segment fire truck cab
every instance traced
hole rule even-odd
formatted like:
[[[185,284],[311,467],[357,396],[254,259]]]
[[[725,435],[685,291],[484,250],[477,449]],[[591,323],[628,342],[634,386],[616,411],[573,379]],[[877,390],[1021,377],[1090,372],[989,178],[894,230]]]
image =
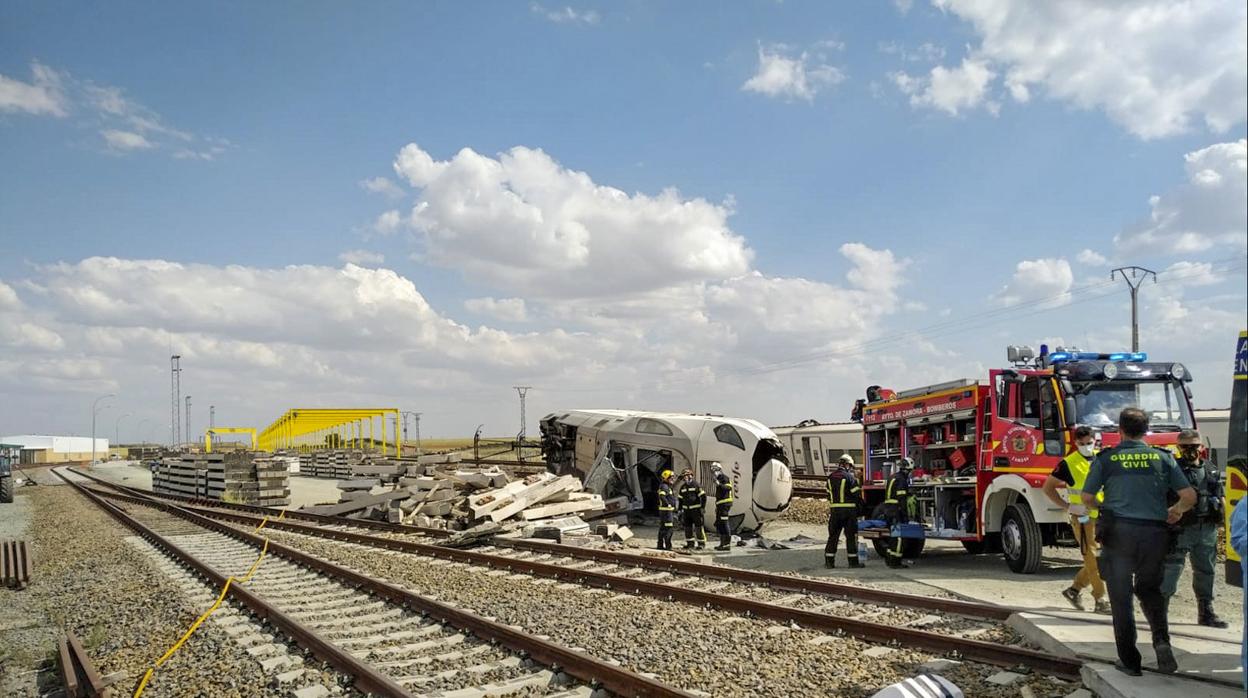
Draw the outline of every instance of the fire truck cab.
[[[895,393],[873,387],[853,411],[864,430],[863,492],[872,519],[879,519],[885,484],[904,456],[914,460],[910,491],[914,501],[912,521],[922,524],[924,537],[960,541],[969,553],[1000,552],[1012,572],[1033,574],[1040,565],[1042,547],[1071,537],[1066,512],[1047,499],[1042,490],[1044,479],[1073,448],[1071,430],[1080,423],[1093,427],[1100,448],[1118,444],[1117,417],[1123,407],[1138,406],[1150,414],[1151,430],[1145,440],[1152,445],[1175,447],[1179,430],[1195,427],[1188,385],[1191,379],[1183,364],[1149,362],[1146,353],[1100,353],[1058,350],[1050,353],[1042,344],[1038,358],[1029,347],[1008,347],[1007,356],[1013,367],[990,370],[986,381],[958,380]],[[882,550],[890,528],[872,527],[860,532]],[[924,546],[924,538],[906,538],[902,550],[906,557],[918,557]]]

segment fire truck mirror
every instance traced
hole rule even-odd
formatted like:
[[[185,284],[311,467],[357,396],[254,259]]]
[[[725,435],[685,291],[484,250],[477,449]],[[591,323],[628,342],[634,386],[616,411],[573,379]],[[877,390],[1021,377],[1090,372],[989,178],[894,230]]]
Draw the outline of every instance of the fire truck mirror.
[[[1072,426],[1078,423],[1079,418],[1076,400],[1074,396],[1068,395],[1063,399],[1064,415],[1067,426]]]
[[[1044,450],[1046,455],[1060,457],[1065,455],[1062,441],[1059,439],[1052,438],[1044,440]]]

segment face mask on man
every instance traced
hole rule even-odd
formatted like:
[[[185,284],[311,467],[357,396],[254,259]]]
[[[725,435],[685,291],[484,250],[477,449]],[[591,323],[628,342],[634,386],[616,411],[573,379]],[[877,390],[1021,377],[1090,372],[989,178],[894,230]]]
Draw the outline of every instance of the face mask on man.
[[[1179,446],[1179,460],[1189,462],[1193,462],[1199,460],[1200,454],[1200,447],[1198,446],[1189,447]]]
[[[1077,449],[1080,454],[1085,457],[1092,457],[1094,454],[1094,444],[1077,444]]]

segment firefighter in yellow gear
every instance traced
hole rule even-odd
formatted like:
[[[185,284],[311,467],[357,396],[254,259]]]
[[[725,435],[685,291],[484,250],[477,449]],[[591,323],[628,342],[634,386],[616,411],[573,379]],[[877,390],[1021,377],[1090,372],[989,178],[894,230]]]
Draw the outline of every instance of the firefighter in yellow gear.
[[[720,544],[714,549],[721,551],[729,550],[731,542],[731,531],[729,521],[729,514],[734,500],[732,480],[723,472],[722,464],[714,461],[711,466],[715,479],[716,530],[720,539]]]
[[[828,539],[825,548],[825,568],[835,568],[835,557],[842,532],[845,539],[849,567],[856,568],[863,567],[858,555],[857,530],[859,509],[862,502],[861,488],[853,473],[854,463],[852,457],[846,454],[841,456],[836,470],[827,479],[827,491],[829,504]]]
[[[695,479],[692,469],[686,468],[682,473],[682,481],[677,492],[678,504],[685,535],[685,549],[693,549],[696,541],[696,549],[706,549],[706,536],[704,524],[704,509],[706,501],[706,494],[701,486]]]
[[[659,527],[657,549],[662,550],[672,550],[672,539],[674,531],[674,525],[678,502],[673,486],[674,482],[674,476],[671,470],[663,470],[660,474],[661,481],[657,490],[657,502],[659,517]]]
[[[895,525],[908,522],[911,515],[910,472],[913,468],[913,459],[904,456],[899,462],[896,469],[886,482],[883,515],[890,529]],[[904,538],[900,536],[890,536],[886,541],[885,563],[890,567],[902,567]]]

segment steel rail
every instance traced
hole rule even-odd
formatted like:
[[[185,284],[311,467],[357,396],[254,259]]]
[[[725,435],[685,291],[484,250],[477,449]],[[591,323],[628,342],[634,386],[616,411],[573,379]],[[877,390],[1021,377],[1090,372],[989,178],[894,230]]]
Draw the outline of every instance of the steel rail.
[[[998,621],[1007,620],[1015,611],[1007,607],[963,600],[936,598],[821,580],[684,560],[654,557],[606,550],[585,548],[527,539],[494,539],[493,545],[609,563],[637,566],[649,569],[695,575],[740,583],[765,585],[777,590],[830,595],[848,599],[861,600]]]
[[[237,584],[230,584],[229,595],[247,606],[253,613],[274,625],[301,646],[311,651],[316,657],[353,678],[358,690],[399,698],[407,698],[413,695],[392,679],[326,640],[307,627],[282,612],[259,596]],[[213,585],[222,586],[227,582],[227,577],[104,499],[98,494],[70,479],[58,471],[53,471],[62,479],[125,526],[209,580]]]
[[[21,590],[30,584],[30,563],[29,548],[25,540],[13,540],[0,543],[0,581],[4,586]]]
[[[1007,620],[1016,610],[1003,606],[953,599],[942,599],[826,581],[682,560],[652,557],[614,551],[582,548],[538,541],[494,538],[493,544],[500,547],[523,548],[563,556],[644,567],[655,570],[692,574],[734,582],[766,585],[780,590],[831,595],[849,599],[862,600],[999,621]],[[287,511],[285,519],[301,519],[324,525],[376,524],[380,522]],[[256,506],[218,503],[214,500],[195,500],[190,503],[199,508],[221,508],[270,515],[277,510]],[[176,495],[160,494],[127,487],[88,475],[86,476],[101,484],[139,496],[179,499],[194,499]],[[415,534],[435,533],[448,535],[444,530],[386,523],[385,531]],[[358,528],[374,528],[367,525]]]
[[[268,552],[390,601],[419,611],[443,623],[469,631],[485,640],[497,643],[592,685],[599,685],[613,693],[626,696],[684,697],[689,698],[692,694],[591,656],[530,635],[524,631],[476,615],[466,610],[433,600],[397,586],[269,540]],[[215,521],[212,517],[254,524],[262,520],[255,517],[218,511],[193,510],[162,501],[118,493],[99,493],[99,495],[156,507],[196,524],[258,548],[266,545],[263,537]],[[383,543],[403,543],[407,542],[302,525],[270,518],[265,527],[290,530],[313,531],[324,537],[359,538],[378,548]],[[463,552],[452,549],[420,544],[408,544],[446,552]]]
[[[273,516],[285,511],[285,518],[307,521],[327,526],[334,525],[348,525],[393,533],[416,534],[438,537],[450,537],[454,532],[436,528],[421,527],[364,519],[358,519],[254,505],[241,504],[170,493],[161,493],[125,486],[74,468],[69,468],[70,472],[115,490],[135,494],[139,496],[152,497],[177,501],[199,506],[206,506]]]
[[[501,568],[557,579],[572,579],[589,586],[637,593],[661,599],[676,599],[687,603],[728,610],[784,622],[796,622],[804,627],[831,632],[840,632],[874,643],[900,642],[905,645],[943,654],[952,651],[966,658],[1006,667],[1024,665],[1041,672],[1072,680],[1077,679],[1083,662],[1042,652],[942,634],[801,610],[775,604],[618,576],[601,572],[568,568],[559,565],[408,541],[391,539],[270,519],[266,527],[313,536],[470,564]],[[250,525],[258,523],[256,518],[229,512],[197,510],[205,516]],[[172,506],[163,502],[117,494],[104,494],[153,506]],[[233,535],[244,536],[245,532],[220,524]],[[197,512],[185,511],[189,515],[198,516]]]
[[[58,642],[58,652],[60,671],[65,693],[68,698],[93,698],[104,695],[110,682],[103,679],[78,639],[73,633],[68,633]]]

